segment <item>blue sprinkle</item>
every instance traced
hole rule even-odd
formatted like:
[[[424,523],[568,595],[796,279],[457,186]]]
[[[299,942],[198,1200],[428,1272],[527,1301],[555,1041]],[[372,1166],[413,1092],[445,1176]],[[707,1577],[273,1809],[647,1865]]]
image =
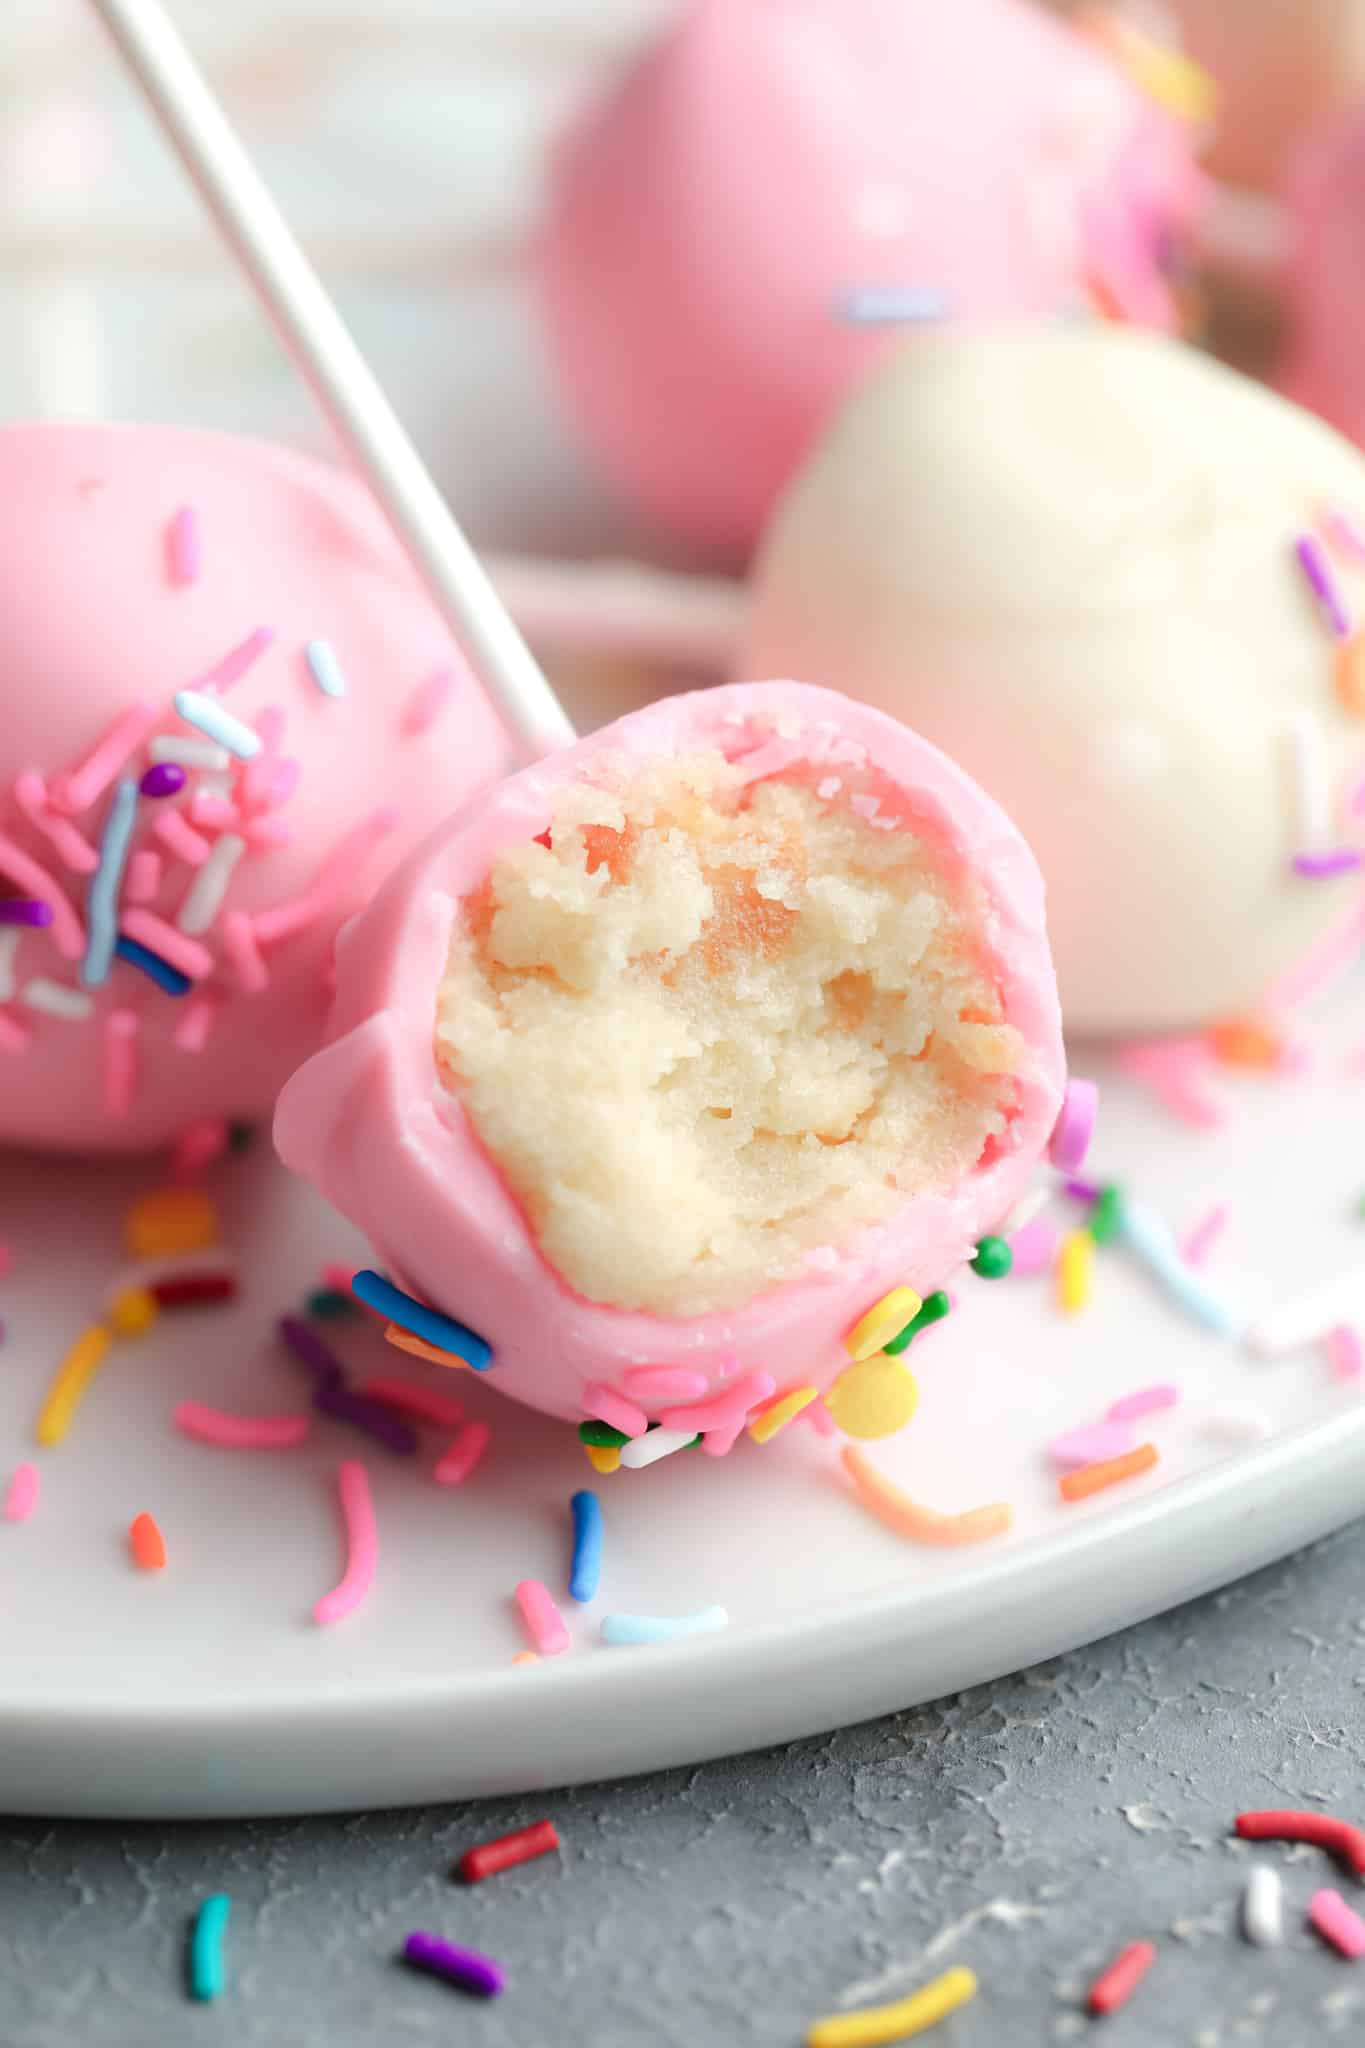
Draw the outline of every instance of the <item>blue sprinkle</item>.
[[[682,1637],[722,1631],[728,1627],[728,1614],[723,1606],[712,1606],[682,1617],[661,1617],[614,1614],[604,1617],[601,1626],[602,1640],[607,1644],[620,1646],[662,1644]]]
[[[247,761],[260,753],[263,744],[260,735],[225,709],[219,701],[198,691],[183,688],[176,692],[173,700],[175,709],[180,718],[239,758]]]
[[[1246,1319],[1240,1316],[1186,1264],[1164,1219],[1143,1205],[1129,1202],[1124,1205],[1119,1234],[1184,1310],[1219,1336],[1241,1337]]]
[[[570,1504],[574,1527],[574,1544],[569,1586],[570,1596],[579,1603],[589,1603],[596,1595],[600,1583],[603,1540],[603,1515],[598,1495],[586,1489],[573,1493]]]
[[[485,1340],[463,1324],[416,1300],[377,1272],[366,1269],[353,1274],[351,1285],[356,1296],[400,1326],[437,1348],[459,1355],[476,1371],[487,1370],[492,1361],[492,1349]]]
[[[91,880],[87,901],[88,937],[81,978],[87,987],[99,987],[108,979],[116,947],[118,897],[137,814],[138,788],[136,781],[128,777],[117,783],[101,837],[98,866]]]
[[[156,953],[139,942],[126,936],[119,936],[114,949],[117,957],[142,971],[167,994],[178,997],[186,996],[192,984],[188,977]]]
[[[231,1902],[226,1894],[214,1894],[204,1900],[197,1913],[191,1937],[189,1955],[189,1987],[191,1998],[200,2001],[211,2001],[220,1996],[225,1988],[226,1974],[222,1945],[229,1917]]]
[[[851,289],[844,294],[839,302],[839,315],[846,322],[856,325],[876,325],[938,321],[947,318],[949,309],[946,295],[931,287],[864,286]]]
[[[321,691],[330,698],[343,698],[346,694],[346,679],[335,651],[327,640],[315,639],[306,643],[305,658],[314,680]]]

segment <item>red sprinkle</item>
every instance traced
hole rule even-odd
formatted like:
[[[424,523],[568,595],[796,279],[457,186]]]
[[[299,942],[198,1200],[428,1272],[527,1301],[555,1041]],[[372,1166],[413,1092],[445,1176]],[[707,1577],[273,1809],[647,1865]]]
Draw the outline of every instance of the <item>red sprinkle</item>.
[[[161,1308],[168,1309],[220,1301],[235,1297],[239,1286],[234,1275],[226,1272],[192,1272],[179,1274],[155,1282],[148,1290]]]
[[[547,1819],[525,1828],[474,1847],[464,1853],[457,1866],[457,1874],[467,1882],[475,1883],[502,1871],[559,1849],[561,1845],[555,1825]]]
[[[1238,1836],[1251,1840],[1278,1840],[1308,1843],[1325,1849],[1341,1857],[1357,1876],[1365,1876],[1365,1832],[1352,1824],[1322,1813],[1296,1810],[1266,1810],[1243,1813],[1237,1816],[1235,1826]]]
[[[1108,2015],[1125,2004],[1152,1965],[1157,1953],[1154,1944],[1146,1940],[1130,1943],[1091,1985],[1087,1998],[1088,2010],[1097,2015]]]

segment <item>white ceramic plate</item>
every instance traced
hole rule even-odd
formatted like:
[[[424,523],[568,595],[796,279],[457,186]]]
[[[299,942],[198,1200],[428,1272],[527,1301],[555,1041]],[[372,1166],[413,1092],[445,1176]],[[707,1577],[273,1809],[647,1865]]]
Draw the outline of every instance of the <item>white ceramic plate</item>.
[[[1002,1542],[954,1553],[912,1548],[867,1516],[850,1492],[833,1447],[799,1426],[762,1451],[744,1441],[727,1462],[685,1453],[648,1470],[595,1481],[570,1430],[538,1420],[476,1385],[469,1404],[495,1425],[488,1459],[464,1489],[437,1489],[427,1477],[440,1435],[414,1460],[399,1460],[329,1423],[297,1453],[220,1453],[177,1435],[169,1411],[184,1396],[247,1411],[303,1407],[302,1377],[272,1339],[273,1320],[314,1284],[321,1260],[356,1250],[348,1234],[270,1161],[263,1146],[220,1175],[226,1227],[246,1284],[233,1311],[186,1317],[112,1353],[61,1448],[35,1453],[31,1426],[51,1368],[119,1263],[119,1216],[149,1171],[0,1162],[0,1231],[16,1252],[0,1291],[0,1480],[25,1456],[41,1466],[42,1504],[28,1523],[0,1527],[0,1809],[115,1816],[235,1815],[435,1800],[617,1775],[781,1740],[932,1697],[1057,1653],[1231,1579],[1344,1522],[1365,1502],[1365,1397],[1310,1348],[1267,1365],[1175,1313],[1124,1251],[1101,1254],[1093,1306],[1064,1321],[1045,1280],[961,1281],[959,1311],[915,1347],[923,1403],[911,1430],[869,1452],[914,1497],[944,1511],[1012,1500],[1017,1526]],[[1233,1219],[1211,1271],[1254,1311],[1356,1268],[1365,1311],[1365,1227],[1354,1214],[1365,1179],[1365,1079],[1348,1077],[1342,1053],[1358,1003],[1339,1005],[1319,1072],[1302,1082],[1238,1082],[1231,1129],[1212,1137],[1185,1130],[1122,1083],[1107,1084],[1095,1168],[1122,1178],[1182,1227],[1224,1195]],[[1155,1380],[1181,1384],[1183,1405],[1149,1421],[1162,1455],[1157,1472],[1077,1507],[1061,1507],[1042,1447],[1057,1430],[1099,1417],[1112,1398]],[[570,1615],[573,1653],[526,1667],[511,1589],[525,1575],[566,1593],[568,1494],[597,1485],[608,1520],[602,1599]],[[335,1465],[360,1451],[373,1474],[380,1535],[379,1578],[365,1606],[330,1630],[311,1623],[311,1604],[340,1574]],[[607,1649],[597,1639],[602,1611],[682,1613],[719,1601],[730,1610],[729,1633],[657,1649]],[[1233,1401],[1259,1409],[1273,1426],[1267,1442],[1233,1451],[1205,1433],[1210,1414]],[[131,1568],[125,1531],[143,1508],[161,1523],[170,1561],[159,1576]],[[408,1362],[359,1323],[339,1341],[357,1371],[404,1370]],[[471,1396],[471,1378],[430,1369],[444,1387]]]

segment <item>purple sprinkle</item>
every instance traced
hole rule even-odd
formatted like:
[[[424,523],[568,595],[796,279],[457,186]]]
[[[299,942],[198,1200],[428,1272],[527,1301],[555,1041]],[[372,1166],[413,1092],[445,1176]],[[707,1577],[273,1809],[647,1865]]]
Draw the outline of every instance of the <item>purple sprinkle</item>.
[[[1076,1200],[1092,1204],[1098,1201],[1101,1191],[1098,1185],[1082,1178],[1070,1177],[1064,1183],[1066,1193]]]
[[[1326,515],[1325,524],[1329,539],[1343,551],[1357,561],[1365,561],[1365,534],[1353,519],[1340,508],[1331,508]]]
[[[317,1411],[334,1419],[350,1423],[398,1455],[412,1455],[417,1449],[416,1431],[378,1402],[349,1392],[341,1382],[321,1378],[315,1389],[312,1403]]]
[[[444,1941],[429,1933],[415,1931],[406,1938],[403,1951],[404,1959],[411,1965],[440,1976],[463,1989],[488,1997],[499,1995],[505,1987],[504,1971],[492,1959],[479,1953]]]
[[[1110,1423],[1129,1422],[1151,1413],[1178,1405],[1180,1400],[1180,1388],[1172,1383],[1160,1383],[1136,1391],[1115,1401],[1107,1411],[1106,1421]]]
[[[279,1319],[278,1332],[284,1343],[304,1366],[316,1375],[322,1387],[340,1387],[344,1378],[343,1365],[314,1329],[299,1317],[285,1316]]]
[[[262,626],[257,628],[243,641],[222,657],[220,661],[198,678],[193,686],[201,690],[226,689],[241,679],[274,642],[275,634],[273,628]]]
[[[1315,534],[1302,533],[1295,542],[1295,553],[1306,579],[1332,633],[1339,639],[1348,639],[1353,631],[1353,623],[1325,548]]]
[[[54,920],[51,904],[37,899],[15,897],[11,898],[0,898],[0,925],[38,927],[49,927]]]
[[[193,584],[199,577],[202,566],[202,549],[196,513],[192,507],[182,505],[174,514],[170,522],[167,535],[168,568],[172,583],[182,586]]]
[[[1359,850],[1351,848],[1342,848],[1320,854],[1302,853],[1293,856],[1292,866],[1296,873],[1307,878],[1326,878],[1353,871],[1361,865],[1362,855]]]
[[[156,799],[175,795],[184,787],[187,778],[184,768],[179,764],[167,762],[153,765],[142,776],[139,786],[140,792],[144,797]]]

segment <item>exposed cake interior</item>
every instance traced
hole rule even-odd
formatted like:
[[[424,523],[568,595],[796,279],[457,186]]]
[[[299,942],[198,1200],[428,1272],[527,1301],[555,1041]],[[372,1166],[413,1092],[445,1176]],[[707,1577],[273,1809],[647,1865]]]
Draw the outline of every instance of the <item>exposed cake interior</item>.
[[[598,1303],[677,1317],[731,1308],[794,1275],[814,1252],[844,1244],[918,1194],[946,1189],[972,1168],[1008,1121],[1025,1048],[1003,1011],[984,936],[988,909],[979,888],[910,822],[902,800],[868,771],[792,765],[778,778],[751,782],[717,750],[648,763],[609,756],[558,796],[548,837],[501,852],[484,885],[460,906],[438,1003],[436,1049],[440,1069],[525,1211],[542,1253],[574,1291]]]

